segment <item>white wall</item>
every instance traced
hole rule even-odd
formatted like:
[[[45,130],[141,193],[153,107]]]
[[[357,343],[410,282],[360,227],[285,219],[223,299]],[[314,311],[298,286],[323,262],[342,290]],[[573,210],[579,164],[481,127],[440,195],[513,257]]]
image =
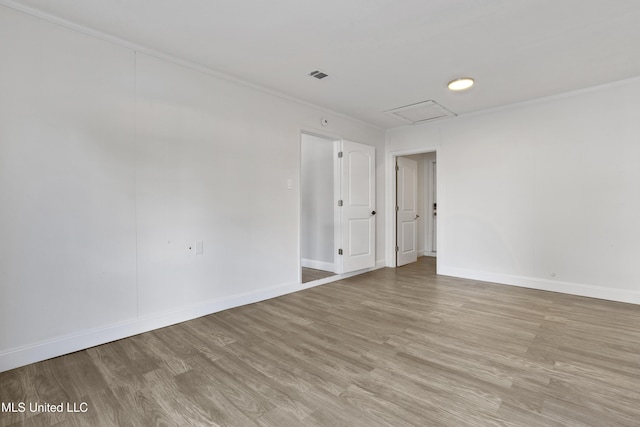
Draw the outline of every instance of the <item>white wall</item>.
[[[334,257],[335,250],[334,245],[334,222],[335,199],[334,192],[334,141],[307,134],[301,134],[301,257],[303,266],[335,272]]]
[[[231,307],[301,289],[299,281],[299,188],[300,128],[319,128],[321,116],[328,118],[330,133],[374,146],[383,153],[384,132],[341,116],[161,60],[22,14],[0,6],[0,275],[0,371]],[[379,211],[384,204],[383,158],[379,155],[377,169]],[[383,219],[378,223],[377,258],[384,254]],[[204,253],[196,256],[186,249],[197,241],[204,241]],[[294,179],[294,190],[287,190],[287,179]]]
[[[0,352],[29,345],[84,329],[89,329],[136,317],[136,251],[134,115],[134,53],[110,44],[0,8],[0,231]]]
[[[640,270],[635,267],[640,255],[640,192],[637,187],[640,180],[640,105],[640,80],[636,79],[590,90],[480,114],[466,116],[421,126],[400,128],[389,131],[387,137],[387,155],[423,147],[438,147],[439,197],[438,273],[623,301],[640,303]]]

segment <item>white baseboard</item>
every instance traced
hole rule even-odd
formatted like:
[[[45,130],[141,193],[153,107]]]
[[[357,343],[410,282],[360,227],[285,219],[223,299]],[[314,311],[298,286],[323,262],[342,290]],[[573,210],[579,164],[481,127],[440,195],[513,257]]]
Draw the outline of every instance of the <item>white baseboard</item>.
[[[521,276],[507,275],[438,265],[438,274],[462,278],[496,283],[501,284],[528,288],[574,295],[627,303],[640,304],[640,292],[592,285],[543,279]]]
[[[335,275],[325,279],[302,284],[297,282],[291,282],[263,289],[216,299],[180,308],[171,311],[123,321],[103,327],[95,328],[0,352],[0,372],[6,371],[33,363],[114,341],[218,312],[237,307],[266,300],[371,271],[384,267],[384,260],[378,260],[375,267],[341,275]]]
[[[435,252],[428,250],[420,250],[422,251],[418,251],[417,256],[419,257],[424,256],[433,257],[437,257],[437,252]]]
[[[334,263],[331,263],[314,260],[308,259],[301,259],[301,266],[306,268],[310,268],[324,271],[335,272],[335,267]]]
[[[419,257],[426,256],[432,257],[436,257],[436,252],[434,252],[427,250],[421,250],[417,252],[417,256]]]

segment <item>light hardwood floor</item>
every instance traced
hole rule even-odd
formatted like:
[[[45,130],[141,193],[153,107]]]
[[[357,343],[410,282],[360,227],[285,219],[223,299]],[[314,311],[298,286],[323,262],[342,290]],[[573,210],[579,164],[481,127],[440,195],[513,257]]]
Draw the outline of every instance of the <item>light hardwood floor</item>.
[[[87,402],[89,411],[84,414],[0,414],[0,425],[97,425],[363,426],[640,426],[640,306],[437,276],[434,272],[434,259],[421,257],[417,263],[396,269],[384,269],[271,300],[222,312],[0,374],[0,402]]]
[[[308,268],[302,267],[302,283],[306,283],[312,281],[321,279],[335,275],[335,273],[330,272],[326,271]]]

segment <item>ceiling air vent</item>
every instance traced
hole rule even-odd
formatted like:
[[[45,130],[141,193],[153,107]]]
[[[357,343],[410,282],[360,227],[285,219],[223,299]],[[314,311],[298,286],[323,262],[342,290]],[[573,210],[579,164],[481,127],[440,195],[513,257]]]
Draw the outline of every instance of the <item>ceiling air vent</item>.
[[[319,80],[329,76],[325,73],[318,70],[316,70],[309,73],[309,76],[319,79]]]
[[[454,117],[457,115],[433,100],[429,100],[385,111],[385,113],[389,114],[405,123],[412,124],[425,122],[450,117]]]

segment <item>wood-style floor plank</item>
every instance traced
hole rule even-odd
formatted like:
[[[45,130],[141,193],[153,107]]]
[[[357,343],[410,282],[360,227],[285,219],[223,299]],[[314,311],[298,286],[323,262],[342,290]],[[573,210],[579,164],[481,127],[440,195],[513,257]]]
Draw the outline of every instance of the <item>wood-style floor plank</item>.
[[[149,425],[188,426],[513,426],[640,426],[640,306],[435,275],[435,259],[423,257],[416,263],[394,269],[383,269],[263,302],[225,311],[0,374],[0,401],[4,403],[87,403],[87,413],[0,413],[0,426],[145,426]]]
[[[302,283],[306,283],[312,281],[321,279],[335,275],[335,273],[327,271],[320,270],[302,267]]]

